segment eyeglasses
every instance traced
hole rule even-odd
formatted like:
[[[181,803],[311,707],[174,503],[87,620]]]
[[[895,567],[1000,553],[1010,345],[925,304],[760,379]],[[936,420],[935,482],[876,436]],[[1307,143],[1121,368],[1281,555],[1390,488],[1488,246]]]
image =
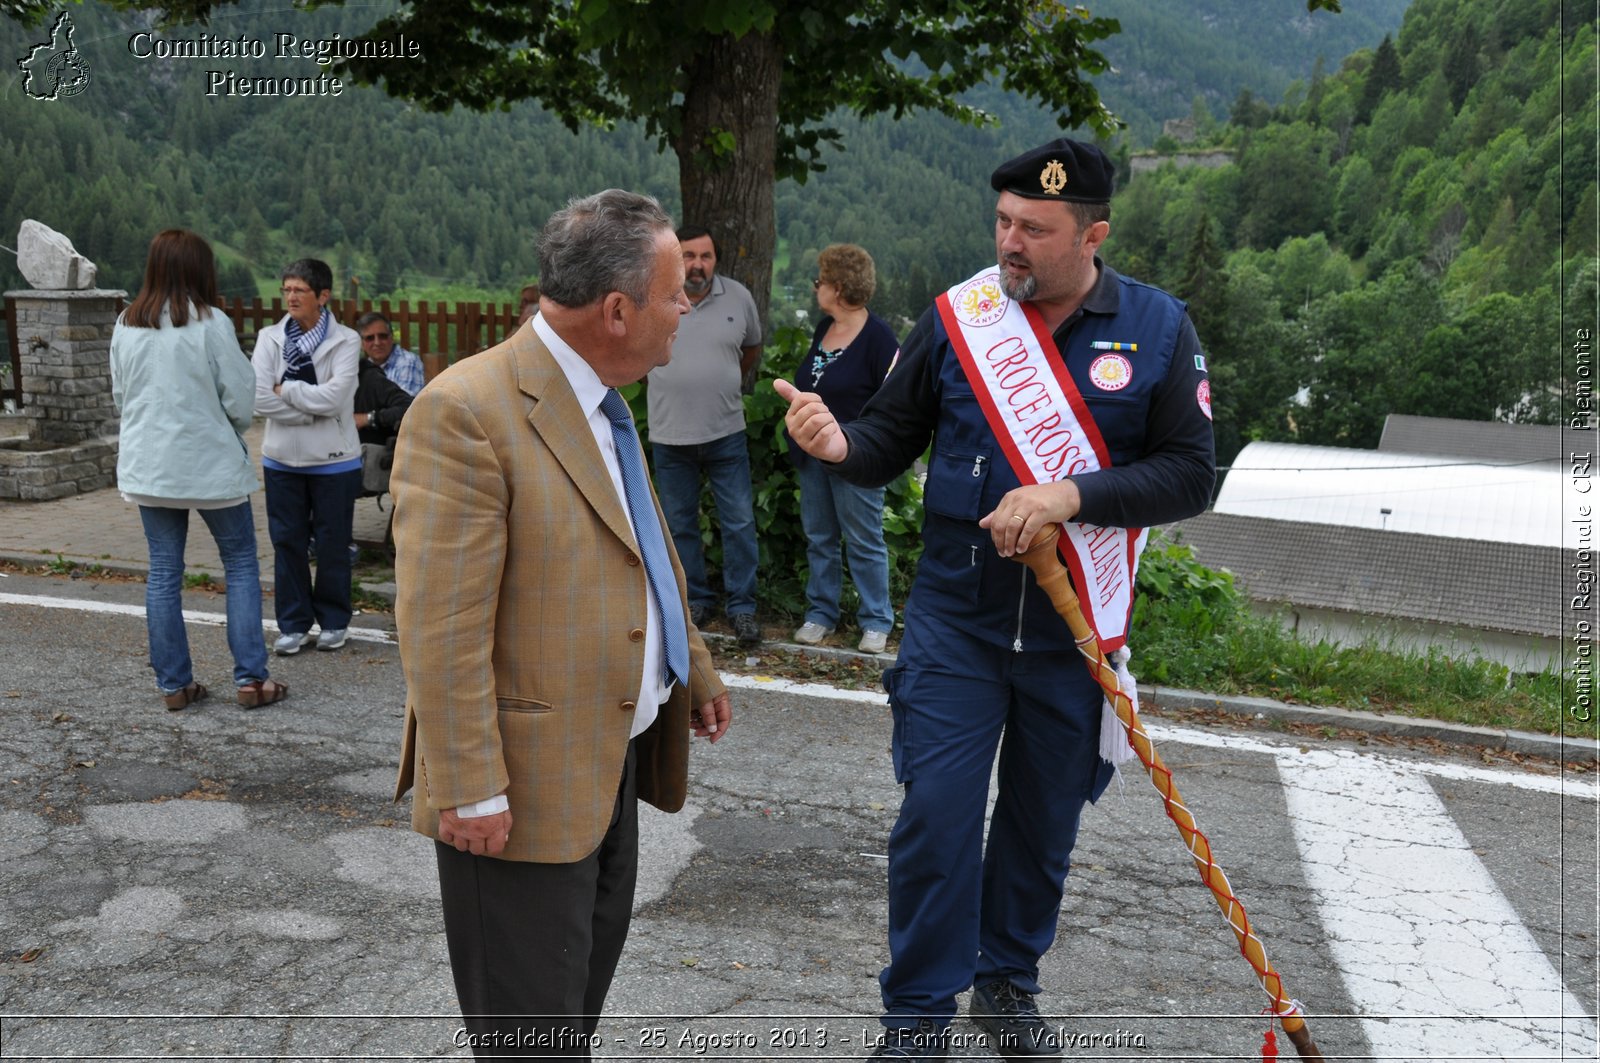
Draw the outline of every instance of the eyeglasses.
[[[391,339],[392,334],[388,332],[382,332],[361,336],[362,342],[387,341]]]
[[[314,294],[311,289],[303,287],[297,287],[285,286],[280,288],[280,293],[286,297],[301,296],[309,296]]]

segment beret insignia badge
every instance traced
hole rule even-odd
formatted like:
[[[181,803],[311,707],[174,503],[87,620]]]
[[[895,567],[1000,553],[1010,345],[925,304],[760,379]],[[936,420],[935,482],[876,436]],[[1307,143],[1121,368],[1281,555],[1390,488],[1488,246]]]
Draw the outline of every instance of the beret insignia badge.
[[[1068,183],[1067,175],[1064,165],[1058,160],[1051,160],[1040,173],[1040,182],[1042,190],[1051,195],[1059,195]]]

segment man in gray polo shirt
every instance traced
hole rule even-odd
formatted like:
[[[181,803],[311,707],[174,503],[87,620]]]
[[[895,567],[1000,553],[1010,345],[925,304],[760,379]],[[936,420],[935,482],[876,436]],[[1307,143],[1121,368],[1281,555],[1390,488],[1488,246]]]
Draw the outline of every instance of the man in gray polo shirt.
[[[648,374],[648,433],[652,446],[657,492],[687,580],[691,618],[698,628],[711,616],[716,601],[707,578],[698,523],[702,472],[709,481],[720,521],[726,613],[740,643],[749,646],[762,641],[755,615],[758,551],[741,382],[761,358],[762,329],[754,299],[741,283],[716,273],[717,250],[710,232],[696,225],[677,230],[686,270],[684,289],[693,309],[680,320],[670,363]]]

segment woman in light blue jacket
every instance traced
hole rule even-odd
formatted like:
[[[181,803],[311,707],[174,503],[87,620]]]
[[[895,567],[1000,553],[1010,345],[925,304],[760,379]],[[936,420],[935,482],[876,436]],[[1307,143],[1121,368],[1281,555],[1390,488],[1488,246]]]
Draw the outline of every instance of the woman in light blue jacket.
[[[206,697],[208,689],[194,678],[181,601],[189,510],[198,510],[216,542],[225,571],[228,633],[238,702],[249,709],[281,700],[289,689],[268,677],[255,533],[249,494],[259,487],[242,434],[250,427],[254,405],[254,376],[227,317],[219,312],[213,252],[205,240],[190,231],[173,229],[158,233],[150,245],[143,287],[116,323],[109,352],[113,397],[122,417],[117,481],[125,499],[138,505],[151,557],[146,600],[151,665],[167,708],[178,711]]]

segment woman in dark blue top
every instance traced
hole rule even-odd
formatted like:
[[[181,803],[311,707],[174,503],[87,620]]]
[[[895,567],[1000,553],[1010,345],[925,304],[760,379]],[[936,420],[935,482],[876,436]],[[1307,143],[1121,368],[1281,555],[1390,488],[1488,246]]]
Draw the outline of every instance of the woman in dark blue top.
[[[894,620],[888,585],[888,554],[882,528],[883,488],[862,488],[830,475],[796,446],[790,446],[801,485],[801,517],[809,548],[806,620],[793,636],[798,643],[817,644],[839,625],[842,582],[841,541],[860,599],[857,621],[863,632],[858,648],[871,653],[883,652]],[[816,298],[823,315],[795,381],[800,390],[818,392],[841,425],[855,419],[885,379],[898,352],[898,341],[888,324],[865,308],[875,289],[875,270],[871,255],[856,245],[834,244],[819,253]]]

